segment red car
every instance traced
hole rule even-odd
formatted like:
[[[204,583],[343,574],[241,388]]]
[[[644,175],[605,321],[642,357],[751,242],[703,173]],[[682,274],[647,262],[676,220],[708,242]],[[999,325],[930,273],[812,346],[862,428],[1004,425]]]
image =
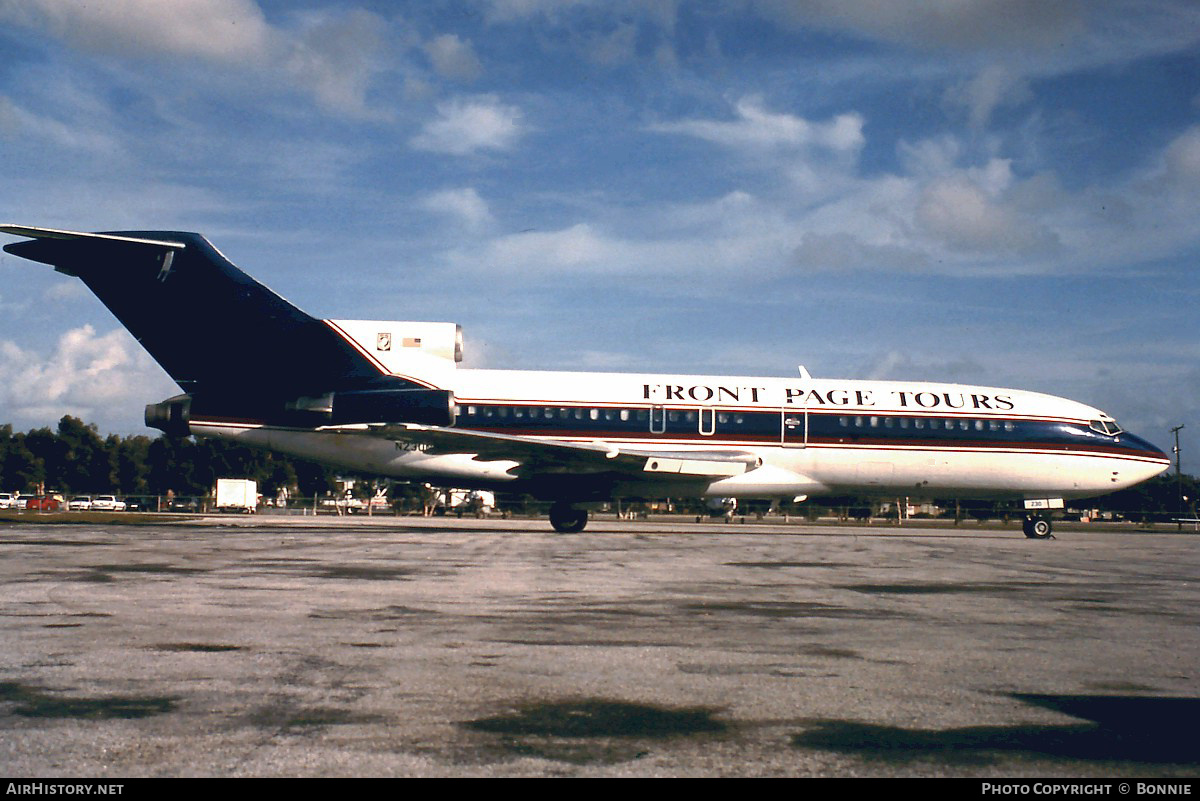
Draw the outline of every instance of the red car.
[[[61,506],[60,502],[55,498],[51,496],[46,496],[34,496],[27,499],[25,503],[25,509],[29,510],[50,511],[56,511],[60,510]]]

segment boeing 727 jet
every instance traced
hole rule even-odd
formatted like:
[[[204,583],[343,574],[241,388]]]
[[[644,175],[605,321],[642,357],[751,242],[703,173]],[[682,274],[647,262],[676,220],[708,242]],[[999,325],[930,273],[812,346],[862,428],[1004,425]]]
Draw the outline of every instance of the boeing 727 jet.
[[[329,320],[311,317],[238,269],[199,234],[167,231],[76,232],[8,225],[1,232],[28,238],[3,249],[81,279],[178,384],[183,394],[146,406],[146,423],[169,434],[220,437],[362,472],[444,486],[526,493],[551,502],[550,521],[558,532],[581,531],[592,506],[617,498],[714,497],[780,499],[824,495],[915,496],[929,498],[1013,499],[1027,510],[1024,532],[1031,538],[1049,537],[1052,511],[1069,499],[1101,495],[1145,481],[1169,467],[1168,456],[1097,409],[1060,397],[1012,389],[920,382],[813,379],[803,370],[795,378],[483,370],[462,368],[462,329],[453,323]],[[271,356],[250,361],[226,358],[249,348]]]

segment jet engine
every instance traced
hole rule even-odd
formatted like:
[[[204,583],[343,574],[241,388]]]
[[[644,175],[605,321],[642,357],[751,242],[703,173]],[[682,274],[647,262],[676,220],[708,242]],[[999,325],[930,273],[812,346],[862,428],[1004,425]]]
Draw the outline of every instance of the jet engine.
[[[179,395],[145,407],[145,422],[148,427],[157,428],[172,436],[188,436],[192,419],[202,420],[212,418],[234,419],[290,426],[315,427],[378,423],[414,423],[438,426],[452,426],[457,416],[453,392],[449,390],[417,388],[386,388],[339,391],[313,397],[301,397],[285,403],[240,399],[223,402],[205,396]]]

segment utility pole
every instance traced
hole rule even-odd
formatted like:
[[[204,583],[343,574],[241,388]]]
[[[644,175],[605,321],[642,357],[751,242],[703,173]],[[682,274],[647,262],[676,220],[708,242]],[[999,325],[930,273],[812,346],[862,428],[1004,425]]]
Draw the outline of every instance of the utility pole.
[[[1181,469],[1181,451],[1179,441],[1179,431],[1186,426],[1182,424],[1171,429],[1175,439],[1174,452],[1176,459],[1176,470],[1178,490],[1178,503],[1177,530],[1182,532],[1183,512],[1184,508],[1182,476]]]

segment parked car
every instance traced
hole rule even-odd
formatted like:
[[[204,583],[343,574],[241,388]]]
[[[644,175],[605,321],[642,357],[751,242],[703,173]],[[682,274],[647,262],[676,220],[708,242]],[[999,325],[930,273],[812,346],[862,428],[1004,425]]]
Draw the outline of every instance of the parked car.
[[[126,511],[126,503],[112,495],[97,495],[92,499],[90,508],[94,511]]]
[[[48,511],[57,511],[61,510],[61,504],[58,499],[52,496],[41,495],[28,497],[25,502],[25,509],[29,510]]]
[[[72,497],[68,505],[69,510],[74,511],[86,511],[92,509],[92,500],[91,496],[83,495]]]
[[[0,492],[0,509],[13,509],[17,508],[17,497],[12,493]]]

